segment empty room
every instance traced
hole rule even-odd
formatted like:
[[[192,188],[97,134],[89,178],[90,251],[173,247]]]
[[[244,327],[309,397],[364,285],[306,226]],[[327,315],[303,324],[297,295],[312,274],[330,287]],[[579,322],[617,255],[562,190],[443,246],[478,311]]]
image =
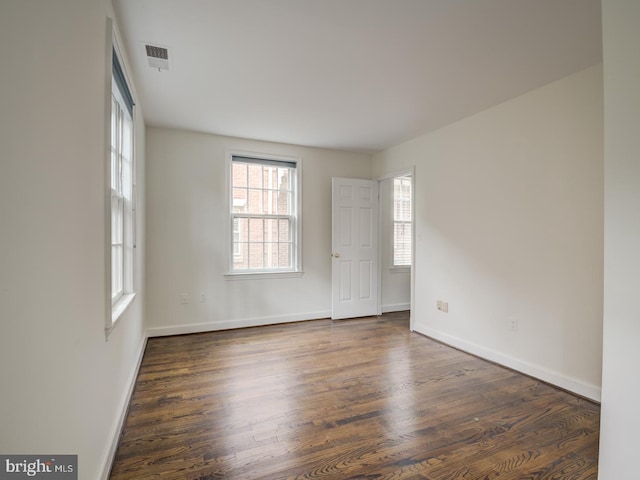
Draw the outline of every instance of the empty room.
[[[0,1],[1,110],[0,211],[0,458],[0,478],[175,479],[385,478],[390,479],[635,479],[640,379],[634,368],[639,364],[640,205],[640,56],[640,3],[626,0],[42,0]]]

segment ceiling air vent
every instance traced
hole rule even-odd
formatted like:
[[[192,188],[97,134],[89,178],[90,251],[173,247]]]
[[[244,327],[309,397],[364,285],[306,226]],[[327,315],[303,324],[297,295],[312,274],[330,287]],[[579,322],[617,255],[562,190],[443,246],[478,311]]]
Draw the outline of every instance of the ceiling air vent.
[[[146,44],[145,46],[148,62],[150,67],[155,68],[159,70],[169,70],[168,49],[163,47],[152,45]]]

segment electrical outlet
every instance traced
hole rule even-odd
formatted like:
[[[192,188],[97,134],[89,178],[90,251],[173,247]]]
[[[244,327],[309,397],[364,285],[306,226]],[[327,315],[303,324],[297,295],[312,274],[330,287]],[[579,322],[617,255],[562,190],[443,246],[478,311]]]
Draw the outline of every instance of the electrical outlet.
[[[183,304],[187,304],[188,302],[188,294],[184,293],[180,294],[180,303]]]
[[[437,300],[437,308],[440,312],[441,311],[443,310],[443,304],[442,300]]]
[[[442,302],[442,310],[444,313],[448,313],[449,309],[448,304],[448,302]]]
[[[201,293],[200,296],[200,302],[202,303],[206,302],[206,295],[203,293]]]
[[[514,317],[510,317],[512,318],[509,318],[509,322],[510,330],[514,332],[517,332],[518,330],[518,319]]]

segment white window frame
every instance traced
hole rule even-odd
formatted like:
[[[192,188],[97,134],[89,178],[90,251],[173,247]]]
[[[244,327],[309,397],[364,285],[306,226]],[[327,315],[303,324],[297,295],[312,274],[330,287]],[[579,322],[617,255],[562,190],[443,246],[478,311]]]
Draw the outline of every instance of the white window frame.
[[[410,242],[409,247],[410,254],[409,263],[396,263],[396,241],[395,237],[396,225],[399,224],[404,226],[409,225],[413,231],[413,178],[412,173],[407,173],[393,176],[391,180],[391,217],[392,215],[391,222],[392,226],[391,231],[391,256],[392,254],[391,263],[393,269],[410,269],[413,261],[412,255],[413,249],[413,235],[408,236],[411,243]],[[396,181],[409,181],[410,185],[410,192],[408,198],[403,198],[399,201],[408,201],[410,205],[410,212],[409,219],[396,219],[396,200],[395,187]]]
[[[109,67],[110,77],[108,120],[108,141],[109,149],[107,161],[107,189],[109,193],[109,203],[107,227],[108,237],[108,259],[107,266],[108,278],[107,287],[110,294],[110,315],[107,315],[105,329],[107,337],[135,297],[134,280],[135,258],[136,215],[135,134],[135,107],[128,108],[127,103],[115,77],[114,55],[118,63],[129,95],[132,95],[124,65],[115,36],[112,43]],[[114,265],[114,248],[117,244],[121,246],[122,262],[119,269]],[[130,144],[127,152],[124,151],[124,133],[127,122],[130,126]],[[119,222],[122,228],[117,228]]]
[[[236,150],[228,150],[226,156],[227,213],[228,217],[227,226],[227,236],[228,268],[225,276],[228,280],[247,279],[258,279],[292,277],[301,276],[303,272],[302,265],[302,220],[301,216],[302,208],[302,159],[298,157]],[[291,222],[292,240],[292,268],[282,269],[234,269],[234,262],[242,253],[242,245],[234,249],[234,219],[243,215],[236,215],[233,211],[234,202],[233,195],[233,171],[232,166],[234,157],[244,157],[267,161],[294,163],[295,167],[291,176],[292,186]],[[272,216],[251,214],[252,217],[261,218],[275,218]]]

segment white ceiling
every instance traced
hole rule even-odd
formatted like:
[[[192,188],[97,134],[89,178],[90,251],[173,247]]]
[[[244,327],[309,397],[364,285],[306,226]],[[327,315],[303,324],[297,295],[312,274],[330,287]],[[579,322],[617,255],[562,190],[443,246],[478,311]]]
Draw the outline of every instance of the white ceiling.
[[[601,0],[113,0],[147,124],[302,145],[370,152],[377,151],[453,122],[602,61]],[[147,65],[144,42],[169,47],[170,70],[160,72]]]

